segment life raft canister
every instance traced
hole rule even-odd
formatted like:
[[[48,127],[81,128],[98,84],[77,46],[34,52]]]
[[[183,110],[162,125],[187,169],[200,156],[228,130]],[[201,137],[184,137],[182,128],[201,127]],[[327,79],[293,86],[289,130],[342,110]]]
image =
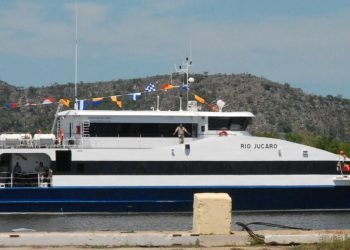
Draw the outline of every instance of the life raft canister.
[[[344,173],[345,172],[350,172],[350,165],[348,164],[344,164],[342,169]]]
[[[222,130],[217,134],[220,136],[227,136],[228,134],[226,130]]]

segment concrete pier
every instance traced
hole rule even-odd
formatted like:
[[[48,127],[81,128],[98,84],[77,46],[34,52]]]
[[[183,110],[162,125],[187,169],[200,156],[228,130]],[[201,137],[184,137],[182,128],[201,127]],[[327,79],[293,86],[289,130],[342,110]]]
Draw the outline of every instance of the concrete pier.
[[[60,248],[66,249],[107,248],[163,248],[171,249],[196,248],[225,249],[239,248],[240,249],[286,249],[286,245],[319,243],[325,241],[332,241],[336,239],[346,239],[350,233],[350,230],[315,230],[311,231],[293,230],[261,230],[252,232],[248,230],[251,235],[245,231],[231,231],[232,215],[232,203],[231,199],[227,194],[219,193],[204,193],[195,195],[194,200],[193,228],[192,232],[186,231],[167,231],[163,232],[155,231],[126,232],[116,231],[66,232],[39,232],[25,231],[0,233],[0,249],[21,249],[25,250],[30,249],[43,248],[47,249],[52,248],[56,250]],[[256,245],[258,239],[259,246]]]
[[[16,232],[0,233],[0,244],[1,248],[8,247],[18,248],[19,247],[80,247],[89,248],[104,247],[108,248],[117,247],[148,247],[159,248],[163,247],[170,248],[200,248],[244,247],[248,247],[252,245],[252,240],[246,231],[234,231],[227,235],[200,235],[185,231],[163,232],[148,231],[142,232],[128,232],[110,231],[106,232],[102,231],[97,232]],[[345,238],[350,234],[350,230],[323,230],[311,231],[289,230],[263,230],[255,232],[264,236],[265,240],[264,249],[270,249],[266,247],[270,245],[282,245],[306,243],[315,243]]]

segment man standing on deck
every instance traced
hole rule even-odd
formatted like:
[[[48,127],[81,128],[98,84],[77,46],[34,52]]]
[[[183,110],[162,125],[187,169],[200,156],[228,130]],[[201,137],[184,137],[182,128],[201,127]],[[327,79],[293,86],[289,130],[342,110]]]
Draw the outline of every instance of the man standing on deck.
[[[45,166],[44,168],[43,162],[40,162],[38,166],[35,168],[36,172],[40,175],[44,175],[45,171]]]
[[[19,162],[16,162],[16,164],[13,168],[13,173],[17,175],[21,174],[22,170],[20,164],[19,166]]]
[[[185,143],[184,142],[184,137],[185,133],[189,135],[191,135],[181,123],[175,130],[173,134],[174,136],[177,132],[178,136],[180,145],[181,144]]]

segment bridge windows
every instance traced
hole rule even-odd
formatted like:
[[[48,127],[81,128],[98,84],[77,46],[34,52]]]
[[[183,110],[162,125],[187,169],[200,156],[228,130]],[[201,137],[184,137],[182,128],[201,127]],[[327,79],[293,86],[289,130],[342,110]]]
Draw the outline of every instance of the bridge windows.
[[[226,129],[232,131],[242,131],[246,130],[251,118],[249,117],[209,117],[208,120],[208,129],[211,130],[219,130]]]
[[[149,123],[90,123],[89,134],[90,132],[90,137],[174,137],[173,133],[178,125],[179,124]],[[196,135],[197,133],[197,124],[189,124],[183,123],[189,133]]]

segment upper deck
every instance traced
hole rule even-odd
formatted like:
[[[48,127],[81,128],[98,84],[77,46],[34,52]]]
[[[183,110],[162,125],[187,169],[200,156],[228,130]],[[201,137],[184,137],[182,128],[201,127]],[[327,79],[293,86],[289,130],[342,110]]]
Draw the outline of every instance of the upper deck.
[[[234,117],[251,118],[256,117],[250,112],[215,112],[193,111],[139,111],[127,110],[123,111],[99,110],[68,110],[57,113],[59,117],[67,117],[71,116],[87,117],[91,119],[97,119],[109,117],[110,119],[114,117],[136,117],[142,119],[149,117],[171,117],[175,118],[190,117]]]
[[[69,132],[68,137],[72,137],[74,132],[88,136],[99,137],[171,137],[175,129],[179,124],[183,124],[194,136],[208,134],[209,131],[225,130],[232,131],[245,131],[251,119],[255,116],[249,112],[212,112],[190,111],[120,111],[98,110],[70,110],[58,113],[59,126],[65,133]]]

